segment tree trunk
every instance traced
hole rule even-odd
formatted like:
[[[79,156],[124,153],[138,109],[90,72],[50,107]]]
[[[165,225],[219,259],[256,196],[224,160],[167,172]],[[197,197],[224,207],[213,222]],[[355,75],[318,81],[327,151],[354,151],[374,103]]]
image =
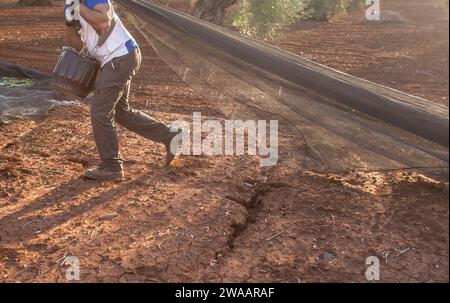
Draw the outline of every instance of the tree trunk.
[[[225,14],[225,9],[235,4],[238,0],[197,0],[194,8],[193,15],[198,18],[220,25],[223,25],[223,21]]]

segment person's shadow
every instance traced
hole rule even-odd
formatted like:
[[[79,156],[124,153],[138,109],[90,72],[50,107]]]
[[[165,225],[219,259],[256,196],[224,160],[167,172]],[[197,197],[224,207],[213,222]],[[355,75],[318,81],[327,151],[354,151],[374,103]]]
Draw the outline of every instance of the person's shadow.
[[[125,181],[118,186],[111,189],[99,195],[95,194],[82,202],[76,201],[82,194],[91,190],[102,186],[101,182],[87,180],[81,177],[76,178],[60,185],[52,191],[36,199],[17,211],[0,218],[0,243],[13,243],[22,242],[35,236],[37,231],[43,233],[89,211],[93,208],[111,201],[125,195],[126,192],[138,187],[142,187],[144,184],[148,186],[148,182],[154,179],[154,174],[146,173],[129,181]],[[55,206],[63,202],[67,202],[61,206],[62,211],[54,211]],[[35,212],[39,209],[39,214],[27,215],[30,213]],[[69,205],[71,200],[75,200],[73,206]]]

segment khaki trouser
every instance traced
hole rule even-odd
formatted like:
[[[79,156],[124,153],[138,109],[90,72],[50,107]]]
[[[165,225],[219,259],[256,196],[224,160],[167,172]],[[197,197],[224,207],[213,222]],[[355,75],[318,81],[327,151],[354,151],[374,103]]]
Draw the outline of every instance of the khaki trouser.
[[[146,114],[140,111],[132,109],[128,101],[129,94],[130,90],[131,80],[137,72],[141,63],[141,54],[139,49],[137,49],[124,56],[115,58],[106,64],[99,70],[95,85],[93,102],[91,106],[91,120],[95,142],[101,159],[104,165],[113,170],[121,170],[123,162],[119,150],[119,144],[117,131],[115,123],[118,123],[127,129],[155,142],[165,143],[170,142],[173,135],[165,124],[152,118]]]

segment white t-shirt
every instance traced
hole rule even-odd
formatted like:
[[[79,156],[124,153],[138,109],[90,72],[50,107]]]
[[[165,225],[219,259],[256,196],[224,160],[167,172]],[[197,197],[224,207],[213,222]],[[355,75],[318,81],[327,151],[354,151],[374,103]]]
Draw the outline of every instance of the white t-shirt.
[[[116,24],[110,35],[101,47],[97,47],[99,36],[93,27],[84,19],[80,16],[81,29],[79,31],[80,36],[86,45],[89,54],[100,62],[102,67],[104,65],[114,58],[125,55],[137,48],[137,44],[131,34],[126,29],[114,11],[113,7],[109,0],[83,0],[83,2],[88,8],[93,9],[96,5],[108,3],[110,8],[109,12],[112,17],[115,18]]]

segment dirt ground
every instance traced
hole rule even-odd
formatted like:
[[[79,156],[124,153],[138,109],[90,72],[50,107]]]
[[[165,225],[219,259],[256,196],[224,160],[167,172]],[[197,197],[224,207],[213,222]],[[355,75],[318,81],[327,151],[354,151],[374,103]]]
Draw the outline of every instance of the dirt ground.
[[[55,108],[47,118],[35,120],[18,120],[0,127],[0,282],[66,282],[63,261],[68,256],[78,256],[81,268],[81,282],[156,282],[204,281],[229,282],[365,282],[366,258],[377,255],[381,261],[381,282],[449,282],[448,248],[449,242],[448,185],[407,171],[386,173],[349,173],[344,175],[318,174],[296,171],[283,165],[283,157],[279,166],[269,170],[261,169],[255,157],[185,157],[177,163],[177,172],[171,173],[161,167],[164,156],[164,148],[125,130],[120,130],[121,150],[125,159],[126,181],[121,183],[87,181],[80,177],[83,169],[98,163],[89,120],[88,105],[81,105]],[[20,64],[50,72],[58,57],[64,29],[61,8],[14,8],[0,7],[0,60]],[[154,52],[134,28],[130,28],[140,44],[144,58],[143,64],[133,84],[131,98],[133,105],[168,123],[178,119],[189,119],[193,111],[201,111],[205,118],[225,119],[214,106],[183,83]],[[380,57],[377,64],[391,68],[395,58]],[[281,136],[281,154],[287,154],[289,136]],[[398,74],[386,72],[383,81],[399,81]],[[435,92],[432,81],[422,83],[425,92]],[[410,64],[399,57],[398,64]],[[426,51],[423,56],[436,57]],[[344,43],[336,38],[335,45]],[[372,47],[361,52],[371,53]]]

